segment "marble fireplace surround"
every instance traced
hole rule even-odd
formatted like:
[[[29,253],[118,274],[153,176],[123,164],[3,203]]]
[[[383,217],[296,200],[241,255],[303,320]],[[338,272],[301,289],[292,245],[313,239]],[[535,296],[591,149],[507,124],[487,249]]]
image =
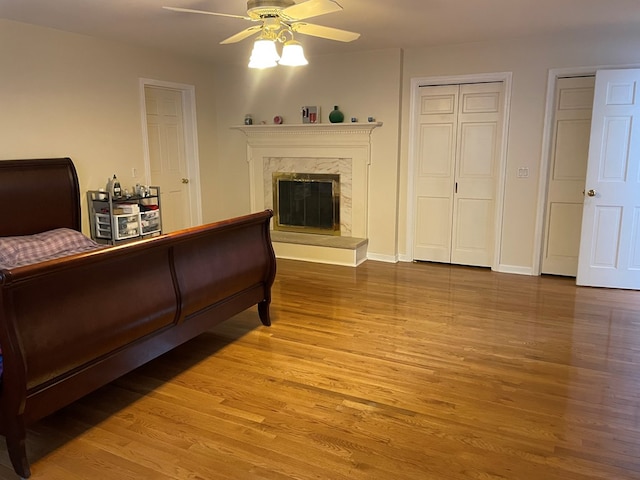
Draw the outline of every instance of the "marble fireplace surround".
[[[247,160],[249,164],[251,205],[252,211],[258,211],[273,207],[272,192],[272,172],[321,173],[336,173],[340,175],[341,201],[341,236],[366,239],[368,231],[368,197],[369,167],[371,159],[371,144],[370,135],[374,128],[381,126],[381,122],[366,123],[263,125],[240,126],[232,128],[241,130],[247,137]]]
[[[274,209],[273,186],[273,173],[335,174],[339,174],[340,194],[339,208],[340,212],[340,236],[351,236],[352,228],[352,180],[351,159],[311,158],[293,158],[271,157],[263,159],[264,203],[265,208]]]

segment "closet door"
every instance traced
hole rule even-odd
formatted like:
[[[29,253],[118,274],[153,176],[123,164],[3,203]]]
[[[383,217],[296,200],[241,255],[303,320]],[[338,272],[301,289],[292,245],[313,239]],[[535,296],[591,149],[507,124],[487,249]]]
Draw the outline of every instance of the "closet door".
[[[416,194],[414,201],[415,218],[414,241],[414,259],[441,262],[451,262],[451,231],[453,208],[453,196],[455,184],[455,164],[459,87],[455,86],[440,86],[422,87],[421,91],[419,113],[419,126],[417,140],[417,157],[414,186]]]
[[[493,259],[493,248],[495,241],[495,207],[497,168],[499,154],[498,143],[502,133],[503,123],[502,119],[503,85],[501,81],[488,83],[423,87],[419,123],[414,209],[415,213],[414,259],[479,266],[491,266]]]
[[[583,193],[586,175],[594,92],[595,76],[559,78],[556,83],[554,121],[546,211],[544,244],[541,273],[571,276],[576,276],[577,272],[584,198]]]
[[[489,267],[492,263],[495,228],[495,207],[498,147],[498,140],[501,136],[502,83],[485,83],[481,84],[460,85],[460,93],[455,177],[451,263]]]

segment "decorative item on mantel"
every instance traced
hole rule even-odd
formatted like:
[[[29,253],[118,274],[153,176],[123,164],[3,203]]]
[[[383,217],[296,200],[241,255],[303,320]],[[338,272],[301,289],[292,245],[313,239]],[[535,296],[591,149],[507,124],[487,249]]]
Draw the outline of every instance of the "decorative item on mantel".
[[[320,106],[302,106],[302,123],[307,124],[311,123],[312,124],[318,123],[320,119]]]
[[[340,111],[338,106],[336,105],[329,115],[329,119],[331,123],[342,123],[344,120],[344,114]]]

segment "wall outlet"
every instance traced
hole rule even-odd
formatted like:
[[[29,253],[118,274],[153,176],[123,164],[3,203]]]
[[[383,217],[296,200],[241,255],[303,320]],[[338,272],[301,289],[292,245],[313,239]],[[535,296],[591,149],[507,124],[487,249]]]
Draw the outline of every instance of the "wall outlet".
[[[519,167],[517,173],[517,177],[520,178],[528,178],[529,176],[529,168],[527,167]]]

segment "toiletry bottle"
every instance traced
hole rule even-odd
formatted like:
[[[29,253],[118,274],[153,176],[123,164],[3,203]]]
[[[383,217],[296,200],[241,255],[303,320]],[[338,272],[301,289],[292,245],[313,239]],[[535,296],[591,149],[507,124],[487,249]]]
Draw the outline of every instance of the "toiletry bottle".
[[[120,198],[122,195],[121,187],[120,183],[115,174],[114,173],[113,180],[113,197],[116,198]]]

